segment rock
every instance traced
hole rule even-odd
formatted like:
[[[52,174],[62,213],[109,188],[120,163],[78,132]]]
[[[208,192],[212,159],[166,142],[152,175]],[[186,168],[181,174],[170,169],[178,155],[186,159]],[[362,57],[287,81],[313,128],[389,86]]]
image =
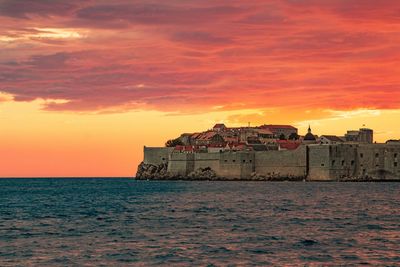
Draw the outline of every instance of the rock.
[[[150,179],[162,179],[166,177],[167,175],[167,165],[166,163],[158,165],[146,164],[143,162],[141,162],[138,167],[135,179],[141,180]]]
[[[192,180],[215,180],[216,176],[217,178],[216,174],[211,168],[207,167],[205,168],[200,168],[188,174],[188,178]]]

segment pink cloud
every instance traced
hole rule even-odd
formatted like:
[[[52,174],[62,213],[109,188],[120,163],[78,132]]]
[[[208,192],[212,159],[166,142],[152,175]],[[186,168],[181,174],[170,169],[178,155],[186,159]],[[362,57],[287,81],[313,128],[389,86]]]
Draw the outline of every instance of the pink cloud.
[[[49,103],[46,108],[50,110],[99,111],[106,109],[124,110],[141,108],[180,112],[204,112],[216,106],[223,106],[230,109],[275,107],[307,109],[312,108],[342,109],[363,108],[400,108],[400,69],[397,65],[400,57],[400,37],[394,23],[399,20],[395,11],[400,9],[399,1],[385,1],[378,4],[374,1],[263,1],[244,3],[240,1],[163,1],[119,1],[106,5],[101,1],[91,1],[83,4],[79,1],[8,1],[0,1],[0,41],[5,46],[0,55],[0,91],[14,95],[14,101],[30,101],[37,98],[69,100],[64,103]],[[24,38],[29,34],[39,34],[47,28],[82,32],[79,38]]]

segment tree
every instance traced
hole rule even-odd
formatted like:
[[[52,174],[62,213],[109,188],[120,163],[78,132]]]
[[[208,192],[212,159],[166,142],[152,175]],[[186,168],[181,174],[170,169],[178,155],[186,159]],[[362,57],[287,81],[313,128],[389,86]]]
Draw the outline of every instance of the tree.
[[[174,147],[180,145],[184,145],[182,141],[178,138],[174,139],[172,139],[168,140],[165,144],[166,147]]]
[[[299,135],[296,133],[292,133],[290,134],[288,139],[291,140],[298,140],[299,139]]]

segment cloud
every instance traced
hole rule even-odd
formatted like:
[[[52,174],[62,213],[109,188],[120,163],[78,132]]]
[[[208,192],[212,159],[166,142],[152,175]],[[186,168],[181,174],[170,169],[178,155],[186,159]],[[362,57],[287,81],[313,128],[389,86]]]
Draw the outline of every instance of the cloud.
[[[51,0],[0,0],[0,15],[3,16],[18,18],[27,19],[32,16],[44,16],[46,17],[54,15],[59,16],[64,16],[69,14],[77,8],[77,4],[79,1],[72,0],[68,1],[56,0],[57,1]]]
[[[6,102],[14,100],[12,99],[14,98],[10,95],[6,93],[0,91],[0,103],[2,102]]]
[[[204,45],[208,46],[215,45],[225,45],[233,43],[233,40],[230,38],[215,35],[205,32],[196,32],[190,31],[192,32],[178,32],[174,34],[173,35],[171,39],[172,41],[185,43],[189,44],[200,45]]]
[[[35,99],[62,99],[66,101],[46,101],[45,108],[49,110],[88,111],[101,112],[112,110],[148,109],[181,113],[251,109],[255,110],[284,109],[309,118],[304,111],[309,110],[327,116],[322,110],[383,109],[400,109],[400,70],[397,65],[400,58],[400,37],[392,24],[396,20],[395,11],[400,9],[400,3],[396,1],[385,1],[386,6],[370,1],[297,1],[244,2],[240,1],[156,1],[114,1],[112,5],[101,1],[80,2],[76,1],[11,1],[2,0],[0,6],[0,42],[4,47],[0,56],[0,89],[14,96],[14,101],[29,101]],[[247,120],[237,116],[231,120]],[[257,117],[257,111],[251,115]]]
[[[66,61],[68,60],[69,56],[69,54],[61,52],[59,53],[48,55],[39,55],[33,56],[27,64],[33,67],[33,68],[44,69],[50,69],[61,68],[65,68]]]
[[[89,21],[94,21],[104,25],[115,23],[115,21],[122,21],[133,24],[156,25],[180,25],[180,26],[188,24],[210,24],[215,23],[215,20],[220,20],[233,15],[241,14],[244,10],[236,6],[222,5],[218,5],[207,7],[199,7],[182,4],[172,5],[165,4],[164,2],[159,2],[157,3],[139,3],[121,4],[99,5],[93,5],[80,9],[77,13],[77,18]]]

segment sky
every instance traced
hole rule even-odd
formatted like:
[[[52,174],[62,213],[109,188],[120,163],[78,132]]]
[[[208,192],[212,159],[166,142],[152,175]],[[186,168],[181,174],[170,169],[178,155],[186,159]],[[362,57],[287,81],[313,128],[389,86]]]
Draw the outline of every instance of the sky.
[[[230,126],[269,124],[291,124],[299,128],[299,133],[303,135],[310,124],[315,134],[331,134],[342,135],[348,130],[365,126],[374,129],[376,142],[400,138],[400,0],[271,0],[267,1],[205,0],[145,0],[84,1],[70,0],[0,0],[0,177],[121,176],[133,176],[143,156],[143,146],[162,146],[166,140],[184,133],[205,130],[220,122]]]

